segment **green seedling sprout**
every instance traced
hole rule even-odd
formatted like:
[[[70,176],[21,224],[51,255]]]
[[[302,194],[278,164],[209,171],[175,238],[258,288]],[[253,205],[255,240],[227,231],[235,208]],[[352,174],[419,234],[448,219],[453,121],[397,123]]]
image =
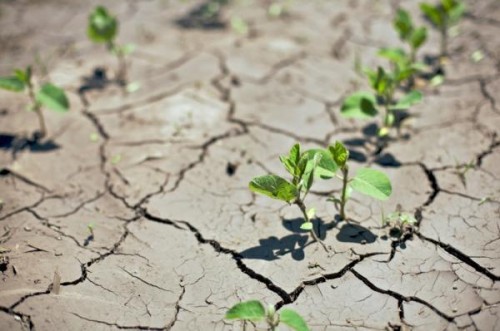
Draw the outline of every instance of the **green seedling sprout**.
[[[108,50],[117,57],[119,65],[117,75],[117,82],[121,85],[125,85],[127,81],[127,66],[125,58],[128,54],[132,53],[135,47],[131,44],[120,45],[116,43],[116,38],[118,31],[119,24],[117,18],[109,14],[108,10],[102,6],[97,6],[91,14],[89,15],[88,20],[87,34],[90,40],[95,43],[105,44]]]
[[[344,101],[341,107],[341,114],[348,118],[352,118],[369,119],[374,117],[380,112],[380,108],[384,109],[384,114],[382,126],[379,129],[378,135],[381,137],[385,136],[389,133],[389,129],[395,124],[395,112],[408,109],[413,105],[421,101],[422,97],[422,93],[418,91],[414,90],[404,94],[399,100],[395,100],[395,94],[402,81],[408,79],[414,72],[412,68],[406,69],[395,66],[393,72],[385,71],[382,67],[378,67],[377,72],[370,69],[365,69],[365,73],[374,92],[367,92],[361,91],[348,96]]]
[[[342,180],[342,188],[340,198],[331,197],[329,200],[340,206],[340,217],[342,220],[346,220],[345,206],[351,195],[352,191],[356,191],[379,200],[385,200],[389,198],[392,193],[392,188],[390,180],[383,172],[368,168],[362,168],[358,169],[355,176],[349,179],[349,165],[348,167],[349,152],[342,143],[337,142],[333,145],[330,145],[328,149],[335,163],[340,170],[341,174],[336,176]]]
[[[230,320],[239,320],[243,321],[243,331],[247,322],[253,323],[265,321],[267,324],[267,329],[270,331],[275,331],[280,324],[284,324],[294,331],[309,331],[309,328],[303,318],[295,311],[291,309],[282,309],[277,313],[274,306],[270,305],[267,310],[261,302],[257,300],[251,300],[236,304],[228,310],[225,316],[225,319]]]
[[[279,157],[286,170],[293,176],[291,182],[279,176],[273,175],[267,175],[253,178],[249,185],[251,191],[279,200],[298,206],[303,215],[304,219],[301,229],[309,231],[314,240],[321,244],[325,251],[329,251],[324,244],[318,237],[314,231],[312,221],[315,215],[315,208],[307,209],[305,205],[304,201],[312,186],[315,177],[330,178],[334,176],[337,169],[336,165],[328,152],[320,149],[312,149],[301,153],[300,144],[295,144],[290,150],[289,155]]]
[[[459,22],[465,12],[465,5],[463,1],[459,0],[440,0],[439,5],[434,5],[427,3],[421,3],[420,8],[424,15],[435,27],[439,29],[441,37],[441,59],[445,59],[448,53],[447,50],[448,36],[449,30],[451,27]]]
[[[43,83],[40,88],[36,89],[32,80],[32,70],[29,65],[25,70],[19,69],[14,70],[13,75],[6,77],[0,77],[0,88],[9,91],[21,93],[27,90],[28,97],[31,103],[28,109],[34,111],[38,118],[40,127],[40,130],[38,138],[42,138],[46,136],[47,130],[42,110],[42,106],[48,108],[54,111],[63,113],[68,111],[70,107],[69,101],[63,89],[60,88],[50,83]]]
[[[408,213],[402,211],[401,205],[398,204],[395,212],[390,213],[386,216],[382,215],[382,224],[384,227],[388,226],[392,227],[390,232],[391,236],[399,238],[406,233],[410,233],[413,231],[413,227],[417,224],[417,220],[412,214]]]
[[[411,63],[415,63],[418,49],[423,45],[427,38],[427,29],[424,27],[415,27],[411,18],[408,12],[402,9],[398,9],[395,18],[393,22],[394,27],[398,33],[401,40],[402,41],[408,44],[410,51],[409,59]]]

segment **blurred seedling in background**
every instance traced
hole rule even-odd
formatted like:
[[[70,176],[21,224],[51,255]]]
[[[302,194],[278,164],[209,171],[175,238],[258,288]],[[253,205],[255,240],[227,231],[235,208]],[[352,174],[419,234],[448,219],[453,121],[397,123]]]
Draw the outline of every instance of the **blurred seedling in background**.
[[[269,16],[275,18],[283,17],[287,15],[289,12],[289,8],[290,10],[292,0],[284,0],[280,1],[273,1],[269,6],[267,11]]]
[[[417,223],[416,218],[412,214],[408,213],[402,211],[402,207],[398,204],[395,212],[390,213],[385,216],[382,212],[382,227],[390,227],[389,235],[394,238],[400,238],[405,236],[405,235],[413,233],[414,228]]]
[[[321,244],[324,249],[328,251],[325,245],[316,234],[313,228],[313,224],[311,220],[315,217],[315,208],[307,209],[305,205],[304,201],[312,186],[316,176],[325,179],[333,177],[337,169],[336,165],[328,152],[320,149],[311,149],[301,153],[300,144],[295,144],[291,149],[287,156],[281,156],[280,159],[285,168],[292,176],[291,182],[279,176],[273,175],[267,175],[253,178],[249,185],[251,191],[267,196],[271,198],[283,201],[291,205],[297,205],[303,214],[304,219],[300,229],[309,231],[314,240]]]
[[[95,225],[94,223],[91,223],[87,224],[87,229],[89,233],[89,234],[85,240],[84,242],[84,246],[88,246],[89,245],[91,241],[93,241],[95,237],[94,234]]]
[[[342,220],[346,220],[345,206],[351,195],[353,190],[379,200],[385,200],[389,198],[392,193],[392,187],[389,178],[382,172],[368,168],[362,168],[358,169],[355,176],[349,179],[349,165],[348,167],[349,152],[342,143],[337,142],[327,148],[336,165],[339,168],[341,175],[336,174],[337,177],[342,180],[342,188],[340,198],[332,197],[327,200],[334,202],[340,210],[340,217]]]
[[[251,323],[256,329],[256,322],[263,322],[267,323],[267,330],[273,331],[277,330],[277,327],[282,324],[286,325],[290,329],[296,331],[309,331],[309,328],[303,318],[296,312],[294,310],[285,308],[277,312],[274,307],[275,306],[269,305],[267,311],[261,302],[256,300],[251,300],[236,304],[228,310],[225,316],[225,319],[230,320],[241,320],[243,323],[243,330],[246,330],[246,323]]]
[[[440,54],[441,60],[441,64],[443,64],[448,54],[448,38],[450,33],[450,29],[460,21],[465,12],[465,5],[463,1],[459,0],[440,0],[439,5],[434,5],[427,3],[421,3],[420,8],[425,17],[439,30],[441,38]]]
[[[70,107],[70,104],[64,90],[50,83],[44,83],[37,89],[34,85],[32,77],[32,70],[30,66],[25,69],[15,69],[12,76],[4,77],[0,77],[0,88],[9,91],[21,93],[27,91],[30,102],[28,109],[35,112],[38,118],[40,127],[40,131],[34,135],[34,139],[37,140],[46,136],[47,132],[44,115],[43,116],[42,107],[45,107],[57,112],[63,113],[68,111]]]
[[[365,73],[374,92],[356,92],[344,99],[341,109],[341,114],[346,118],[370,119],[376,116],[382,109],[384,113],[382,123],[379,127],[378,136],[383,137],[388,135],[390,130],[396,123],[396,112],[406,110],[422,100],[422,93],[415,90],[408,92],[401,92],[402,96],[398,99],[394,97],[402,81],[406,80],[414,73],[414,69],[410,68],[402,68],[395,66],[393,71],[387,71],[380,67],[376,71],[369,69],[365,69]]]
[[[477,166],[476,165],[475,161],[470,161],[470,162],[463,164],[458,164],[458,162],[456,162],[456,164],[454,172],[459,178],[463,186],[466,187],[467,185],[466,174],[469,170],[473,169]]]
[[[411,18],[408,12],[402,9],[398,9],[395,18],[393,22],[394,27],[398,33],[401,40],[407,44],[409,48],[409,60],[411,63],[415,63],[417,59],[417,52],[420,47],[424,44],[427,38],[427,29],[424,27],[415,27]]]
[[[118,69],[115,80],[121,86],[134,91],[138,89],[137,83],[132,83],[127,87],[127,64],[125,57],[134,51],[135,46],[131,44],[127,44],[121,45],[116,42],[116,38],[118,33],[119,25],[117,18],[109,14],[108,10],[102,6],[97,6],[88,18],[87,35],[92,42],[100,44],[105,44],[108,50],[118,58]]]

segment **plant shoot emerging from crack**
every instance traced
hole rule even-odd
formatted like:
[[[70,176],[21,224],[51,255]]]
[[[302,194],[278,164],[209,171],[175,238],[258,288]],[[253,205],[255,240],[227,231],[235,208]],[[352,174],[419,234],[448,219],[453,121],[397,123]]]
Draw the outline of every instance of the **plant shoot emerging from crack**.
[[[95,43],[101,43],[105,44],[108,50],[117,57],[119,65],[116,76],[116,80],[119,85],[124,86],[127,84],[127,65],[125,57],[133,51],[135,47],[131,44],[118,45],[116,41],[116,38],[118,31],[119,24],[117,18],[109,14],[108,10],[102,6],[97,6],[89,16],[88,21],[87,34],[90,40]]]
[[[68,111],[70,107],[69,101],[63,89],[60,88],[50,83],[43,83],[38,90],[34,85],[32,78],[32,70],[30,66],[25,69],[15,69],[12,76],[4,77],[0,77],[0,88],[9,91],[22,93],[21,92],[27,91],[28,96],[31,103],[27,109],[34,111],[38,118],[40,127],[39,135],[35,135],[35,139],[46,137],[47,131],[45,120],[42,111],[42,106],[50,109],[54,111],[63,113]]]
[[[459,0],[440,0],[439,5],[434,5],[427,3],[421,3],[420,8],[425,17],[439,30],[441,38],[440,56],[443,61],[448,56],[448,43],[449,29],[458,23],[465,12],[465,5],[463,1]]]
[[[390,128],[393,127],[396,121],[396,112],[409,109],[411,106],[421,101],[422,97],[422,93],[415,90],[405,93],[398,99],[395,98],[396,93],[402,82],[410,77],[415,71],[411,68],[406,68],[395,65],[393,71],[387,71],[380,67],[375,71],[370,69],[365,69],[365,73],[372,88],[373,92],[357,92],[344,99],[341,109],[341,114],[345,117],[349,118],[370,119],[376,116],[382,109],[384,113],[382,124],[379,128],[378,132],[379,138],[388,135]]]
[[[315,208],[307,209],[304,201],[312,186],[315,177],[330,178],[334,176],[337,167],[327,151],[319,149],[313,149],[301,152],[299,144],[295,144],[291,149],[287,156],[281,156],[280,159],[286,169],[292,176],[291,182],[279,176],[273,175],[267,175],[254,178],[248,185],[251,191],[298,206],[303,215],[304,219],[301,229],[306,230],[310,232],[314,240],[321,244],[326,251],[329,251],[324,244],[319,238],[314,231],[312,221],[315,215]]]
[[[236,304],[228,310],[225,316],[225,319],[232,320],[239,320],[243,321],[243,330],[245,330],[246,324],[248,322],[253,324],[257,322],[265,321],[267,324],[267,330],[271,331],[275,331],[280,324],[283,324],[292,330],[297,331],[310,331],[305,321],[298,313],[291,309],[282,309],[277,313],[274,306],[270,305],[267,310],[261,302],[257,300],[251,300]]]

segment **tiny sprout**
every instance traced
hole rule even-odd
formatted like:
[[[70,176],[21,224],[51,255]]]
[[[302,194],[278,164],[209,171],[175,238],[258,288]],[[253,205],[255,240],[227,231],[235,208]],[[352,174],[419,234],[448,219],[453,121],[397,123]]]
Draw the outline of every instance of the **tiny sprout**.
[[[88,231],[89,229],[90,234],[93,238],[94,235],[94,231],[95,225],[94,223],[89,223],[87,226]]]
[[[390,213],[386,216],[382,215],[382,226],[386,227],[387,226],[391,226],[390,232],[391,237],[401,238],[406,234],[412,233],[414,227],[417,223],[416,218],[412,214],[408,213],[402,211],[401,205],[398,204],[395,212]]]
[[[420,8],[425,16],[433,25],[439,29],[441,36],[441,58],[445,58],[447,55],[447,48],[449,29],[454,25],[458,23],[465,12],[465,5],[463,1],[459,0],[440,0],[439,4],[434,6],[434,5],[427,3],[421,3]]]
[[[316,176],[324,179],[333,177],[337,168],[336,164],[330,156],[328,152],[320,149],[311,149],[301,153],[300,144],[295,144],[291,149],[288,155],[280,157],[280,160],[287,171],[292,177],[291,182],[277,175],[267,175],[253,178],[249,185],[251,191],[298,206],[303,215],[304,219],[301,229],[310,232],[314,240],[321,244],[325,251],[329,251],[324,244],[317,236],[313,228],[312,220],[315,215],[315,208],[307,209],[304,201],[312,186]]]
[[[410,49],[410,55],[408,59],[410,63],[416,63],[416,54],[419,48],[423,45],[427,38],[427,29],[424,27],[415,27],[411,18],[408,12],[402,9],[398,9],[395,18],[393,22],[394,27],[398,33],[400,38],[403,42],[407,43]]]
[[[101,6],[97,6],[91,14],[89,15],[88,20],[87,35],[92,42],[97,43],[104,43],[109,51],[117,57],[119,64],[117,75],[117,82],[121,85],[125,85],[127,81],[127,72],[125,56],[133,52],[135,48],[133,44],[118,45],[115,40],[118,32],[119,23],[116,17],[110,15],[105,7]]]
[[[266,310],[261,302],[257,300],[251,300],[236,304],[228,310],[225,316],[225,319],[232,320],[239,320],[243,321],[244,329],[247,321],[252,323],[264,321],[266,322],[269,330],[274,331],[280,324],[284,324],[294,331],[308,331],[309,329],[305,321],[298,313],[291,309],[282,309],[277,313],[274,306],[270,305],[266,312]]]
[[[395,65],[394,71],[390,72],[380,67],[375,71],[369,69],[365,69],[365,73],[374,92],[356,92],[345,99],[341,107],[341,114],[348,118],[352,118],[367,119],[375,117],[379,112],[381,107],[385,110],[382,124],[379,129],[378,135],[382,137],[388,134],[390,128],[394,126],[396,118],[396,112],[408,109],[413,105],[422,101],[422,93],[418,91],[414,90],[407,93],[397,100],[395,100],[395,93],[401,82],[409,78],[415,71],[411,68],[403,68]]]
[[[60,88],[50,83],[44,83],[35,93],[35,88],[32,79],[32,70],[29,65],[25,70],[19,69],[14,70],[13,75],[8,77],[0,77],[0,89],[15,92],[24,92],[26,89],[31,103],[28,108],[33,111],[34,111],[38,118],[40,127],[40,132],[38,138],[42,138],[46,136],[47,130],[44,117],[42,111],[42,105],[56,112],[67,112],[70,107],[69,101],[64,91]]]
[[[234,31],[239,34],[243,35],[247,35],[249,30],[249,27],[246,21],[239,17],[234,17],[232,18],[231,19],[231,26]]]

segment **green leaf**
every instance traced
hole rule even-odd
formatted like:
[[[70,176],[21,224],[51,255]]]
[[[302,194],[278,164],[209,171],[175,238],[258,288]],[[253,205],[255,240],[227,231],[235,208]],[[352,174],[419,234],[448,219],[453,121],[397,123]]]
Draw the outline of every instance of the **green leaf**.
[[[424,26],[419,28],[415,29],[411,35],[409,40],[410,44],[413,49],[416,49],[420,48],[425,41],[427,37],[427,30]]]
[[[405,40],[409,37],[413,29],[413,24],[410,16],[407,11],[406,11],[402,9],[398,9],[393,23],[395,28],[399,34],[400,39]]]
[[[407,55],[403,49],[399,48],[383,48],[378,51],[378,55],[391,61],[396,63],[401,62],[408,62],[409,60]]]
[[[249,26],[248,25],[242,18],[238,17],[232,17],[231,20],[231,26],[234,31],[238,33],[238,34],[245,35],[247,34],[249,30]]]
[[[351,95],[345,99],[343,104],[341,108],[341,114],[346,117],[351,118],[355,118],[366,119],[374,117],[378,112],[376,106],[376,100],[375,96],[371,93],[367,92],[358,92]]]
[[[296,331],[309,331],[309,329],[306,323],[302,317],[296,312],[294,310],[288,309],[282,309],[280,312],[280,322],[281,322],[288,326],[292,329]]]
[[[302,158],[306,158],[308,160],[313,160],[316,155],[320,155],[315,168],[314,172],[316,178],[327,179],[334,177],[338,167],[334,160],[332,156],[328,151],[321,149],[312,149],[305,152],[302,156]]]
[[[461,18],[465,12],[466,8],[464,3],[460,1],[461,2],[456,2],[456,3],[454,7],[450,10],[448,12],[448,16],[449,24],[452,25],[457,23]]]
[[[407,109],[411,107],[413,105],[420,102],[422,100],[423,96],[421,92],[419,91],[414,90],[409,93],[402,98],[394,105],[389,108],[392,109]]]
[[[301,188],[308,192],[312,186],[314,180],[315,174],[316,169],[323,155],[322,150],[308,150],[301,156],[301,160],[299,162],[299,168],[303,169],[299,184]]]
[[[20,92],[24,90],[25,86],[24,82],[19,79],[20,78],[14,77],[0,77],[0,89],[2,89],[15,92]]]
[[[250,301],[242,302],[235,305],[229,309],[225,316],[225,318],[230,320],[237,319],[254,321],[258,321],[264,319],[266,314],[265,313],[265,309],[263,305],[259,301],[255,300]]]
[[[93,41],[97,43],[111,43],[116,36],[118,29],[118,22],[116,18],[112,16],[110,16],[106,8],[98,5],[90,15],[88,19],[88,23],[87,34],[89,38]]]
[[[337,141],[334,145],[330,145],[328,148],[336,164],[340,167],[344,167],[349,157],[349,152],[342,143],[341,143]]]
[[[315,208],[310,208],[307,212],[307,216],[309,220],[313,219],[315,216],[316,211]]]
[[[377,78],[373,87],[377,92],[380,95],[384,95],[386,91],[387,91],[391,83],[389,75],[388,75],[382,67],[378,67],[377,74]]]
[[[312,222],[304,222],[300,227],[300,229],[307,231],[311,231],[313,229],[313,225]]]
[[[443,16],[439,9],[427,3],[420,3],[420,8],[423,13],[432,23],[438,27],[441,27],[443,24]]]
[[[444,83],[444,76],[442,75],[436,75],[430,80],[430,84],[433,88],[434,87],[438,86]]]
[[[69,102],[64,91],[60,88],[50,83],[45,83],[39,91],[36,96],[36,100],[43,105],[48,108],[55,111],[60,112],[65,112],[69,110]]]
[[[298,195],[297,188],[292,184],[280,177],[275,175],[267,175],[254,178],[249,184],[249,187],[251,191],[265,195],[275,199],[281,200],[289,203],[296,199]]]
[[[14,72],[15,76],[21,81],[27,85],[28,85],[31,80],[31,68],[29,65],[26,69],[26,70],[19,69],[15,69]]]
[[[294,144],[290,150],[288,157],[286,156],[280,156],[280,160],[283,164],[284,165],[286,170],[294,177],[293,183],[296,184],[300,178],[301,174],[299,173],[299,169],[297,168],[300,158],[300,144]]]
[[[390,196],[392,192],[392,188],[391,183],[388,177],[383,173],[377,170],[366,168],[362,168],[357,171],[356,176],[352,180],[349,185],[355,190],[359,192],[377,199],[382,200],[386,200]]]

